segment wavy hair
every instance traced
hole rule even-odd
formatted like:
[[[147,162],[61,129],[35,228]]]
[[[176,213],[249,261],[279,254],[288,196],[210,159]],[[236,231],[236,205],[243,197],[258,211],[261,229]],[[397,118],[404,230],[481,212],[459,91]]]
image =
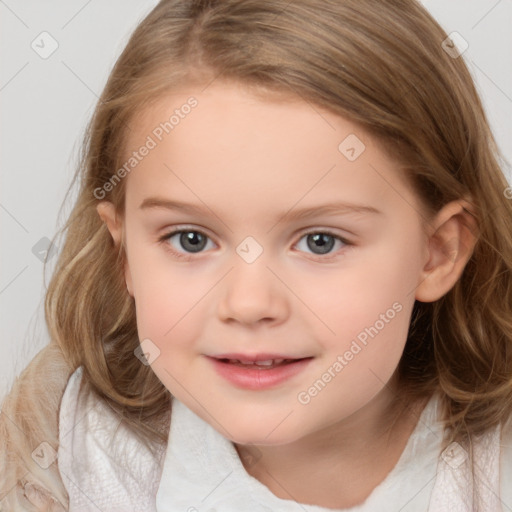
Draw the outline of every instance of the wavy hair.
[[[123,242],[117,249],[106,227],[97,214],[97,193],[122,165],[129,126],[145,108],[177,86],[209,83],[213,80],[232,80],[257,90],[302,98],[358,124],[378,141],[400,165],[415,192],[432,215],[450,201],[470,197],[478,227],[477,244],[459,280],[447,294],[434,303],[415,302],[405,350],[397,371],[405,394],[418,397],[438,392],[442,399],[445,424],[452,440],[482,433],[510,417],[512,410],[512,203],[503,170],[506,163],[497,146],[470,73],[462,57],[445,52],[447,34],[417,0],[293,0],[162,0],[137,27],[111,73],[86,132],[80,165],[73,179],[80,183],[76,203],[61,233],[66,237],[45,299],[45,314],[52,341],[58,345],[71,369],[83,366],[85,384],[118,411],[136,434],[151,444],[165,442],[170,394],[151,369],[133,356],[139,344],[134,301],[125,288],[123,267],[125,255]],[[107,198],[123,216],[125,180],[121,180]]]

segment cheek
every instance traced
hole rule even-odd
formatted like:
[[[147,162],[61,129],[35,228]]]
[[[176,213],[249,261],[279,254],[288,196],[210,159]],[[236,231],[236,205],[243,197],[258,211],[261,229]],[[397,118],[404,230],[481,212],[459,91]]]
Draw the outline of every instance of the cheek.
[[[323,321],[316,333],[331,346],[338,344],[340,349],[352,340],[358,337],[364,342],[369,330],[373,332],[377,329],[381,338],[398,336],[397,344],[401,346],[401,339],[405,340],[409,324],[409,313],[414,303],[414,291],[417,281],[419,266],[419,247],[413,243],[407,244],[405,239],[380,244],[369,249],[355,251],[347,257],[343,265],[339,270],[310,277],[310,282],[314,282],[317,292],[313,293],[304,286],[301,292],[307,297],[310,309]],[[317,319],[316,324],[321,324]]]
[[[183,271],[181,267],[174,262],[170,262],[166,257],[164,250],[146,249],[137,249],[128,255],[136,308],[137,324],[140,339],[149,338],[163,350],[178,340],[188,341],[193,332],[201,323],[194,320],[201,309],[201,300],[208,292],[211,287],[207,280]]]
[[[371,399],[382,390],[395,371],[401,357],[407,337],[412,309],[414,304],[414,289],[417,276],[419,247],[403,239],[400,244],[396,239],[366,252],[355,253],[349,263],[332,279],[327,277],[322,280],[321,288],[325,291],[324,295],[313,295],[311,309],[315,310],[332,332],[327,334],[324,326],[316,330],[316,336],[325,351],[322,372],[314,376],[304,389],[306,402],[310,398],[311,413],[329,408],[336,404],[331,412],[334,418],[338,413],[349,414]]]
[[[325,417],[328,422],[335,422],[340,417],[348,417],[385,389],[388,382],[394,373],[400,360],[405,344],[414,300],[404,296],[400,302],[393,293],[383,299],[369,293],[366,303],[356,304],[346,303],[346,309],[337,316],[337,323],[331,322],[337,334],[331,337],[322,336],[324,356],[318,372],[305,382],[301,390],[302,394],[297,396],[297,400],[301,407],[306,407],[308,416]]]

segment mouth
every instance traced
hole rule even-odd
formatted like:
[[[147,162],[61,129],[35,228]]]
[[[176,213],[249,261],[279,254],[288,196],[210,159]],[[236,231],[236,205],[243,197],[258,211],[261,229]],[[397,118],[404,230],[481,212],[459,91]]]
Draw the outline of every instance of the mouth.
[[[277,386],[302,372],[314,357],[294,357],[278,354],[258,354],[254,355],[234,354],[222,354],[217,356],[208,356],[207,358],[212,362],[217,374],[238,388],[254,390],[261,390]]]
[[[254,369],[265,370],[272,369],[277,367],[295,363],[302,360],[311,358],[280,358],[260,360],[253,360],[255,361],[241,359],[231,358],[216,358],[219,362],[245,368]]]

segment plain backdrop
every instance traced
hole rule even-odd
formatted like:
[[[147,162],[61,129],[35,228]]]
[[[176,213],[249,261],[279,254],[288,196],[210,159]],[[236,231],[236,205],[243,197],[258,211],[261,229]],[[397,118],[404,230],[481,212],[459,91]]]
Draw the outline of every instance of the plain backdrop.
[[[15,378],[49,339],[44,317],[43,298],[57,255],[52,250],[44,279],[42,257],[48,248],[48,241],[64,223],[73,203],[74,194],[66,195],[74,172],[83,132],[112,67],[136,25],[157,4],[156,0],[46,0],[0,0],[0,54],[1,148],[0,231],[1,235],[0,270],[0,401]],[[512,0],[423,0],[424,4],[448,33],[457,31],[469,45],[463,55],[475,79],[499,146],[508,161],[512,161],[512,33]],[[505,169],[510,182],[510,167]]]

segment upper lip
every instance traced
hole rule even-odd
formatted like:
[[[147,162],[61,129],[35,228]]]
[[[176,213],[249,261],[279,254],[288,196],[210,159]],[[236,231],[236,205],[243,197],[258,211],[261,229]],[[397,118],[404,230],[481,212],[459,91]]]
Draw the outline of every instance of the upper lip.
[[[218,359],[232,359],[242,361],[248,361],[253,362],[275,360],[287,360],[302,359],[309,356],[296,357],[288,355],[271,353],[244,354],[240,353],[225,353],[209,356]]]

